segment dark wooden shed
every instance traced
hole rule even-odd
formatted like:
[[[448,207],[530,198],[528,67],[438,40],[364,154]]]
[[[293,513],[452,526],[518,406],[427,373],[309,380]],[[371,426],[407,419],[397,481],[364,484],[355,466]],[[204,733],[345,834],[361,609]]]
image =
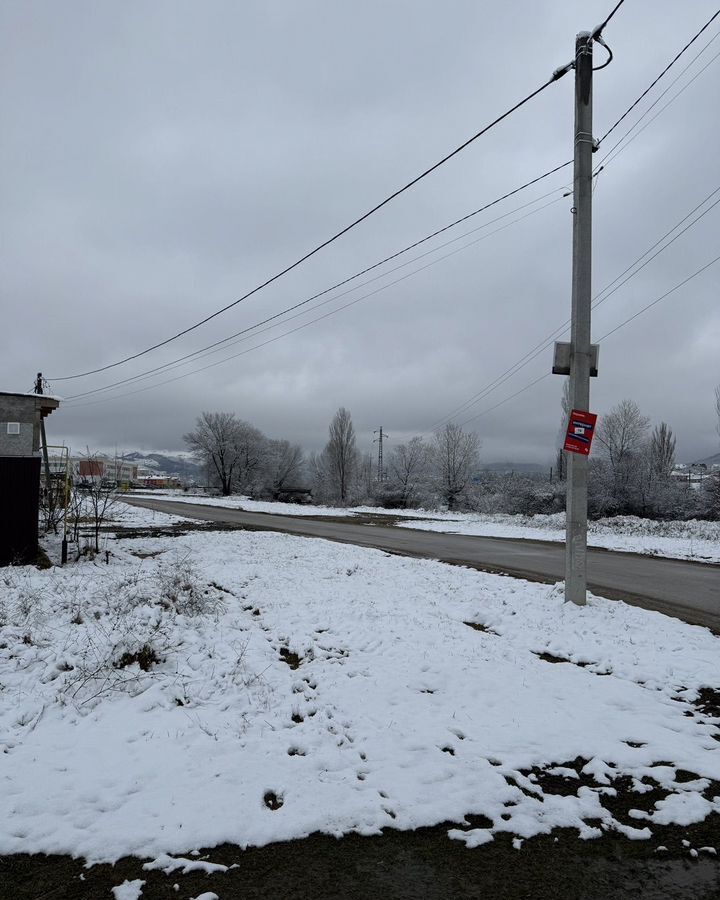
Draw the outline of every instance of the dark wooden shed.
[[[59,399],[43,395],[0,392],[0,565],[35,561],[37,557],[41,458],[41,424],[43,419],[59,406]]]

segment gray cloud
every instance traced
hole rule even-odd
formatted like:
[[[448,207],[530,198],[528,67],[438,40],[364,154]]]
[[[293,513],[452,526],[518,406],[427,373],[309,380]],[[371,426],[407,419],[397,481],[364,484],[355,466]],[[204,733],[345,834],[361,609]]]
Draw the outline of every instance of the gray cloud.
[[[529,3],[492,7],[458,0],[450,3],[255,3],[3,4],[0,8],[0,112],[4,124],[0,147],[4,186],[2,226],[3,390],[26,390],[37,370],[59,376],[103,365],[162,339],[238,297],[318,243],[454,147],[572,57],[575,32],[595,26],[610,9],[608,3]],[[231,409],[269,433],[319,447],[336,406],[349,406],[364,444],[381,422],[395,441],[424,431],[495,379],[569,316],[571,215],[569,197],[319,323],[214,367],[158,388],[92,405],[67,402],[50,420],[53,436],[92,446],[176,448],[201,409]],[[66,396],[141,372],[228,335],[333,284],[572,155],[572,79],[571,74],[410,192],[281,281],[168,348],[101,375],[51,385]],[[594,284],[600,290],[712,190],[718,125],[706,112],[718,92],[718,60],[601,173],[596,186]],[[681,458],[700,457],[718,449],[711,416],[713,387],[720,379],[719,270],[712,269],[602,344],[600,377],[592,383],[592,406],[600,413],[628,395],[653,419],[673,425]],[[595,77],[595,133],[601,135],[714,10],[708,2],[681,6],[625,4],[605,33],[616,60]],[[494,411],[490,408],[550,369],[548,350],[458,418],[490,410],[470,423],[483,439],[484,458],[551,460],[558,426],[561,379],[551,376]],[[600,336],[717,255],[718,213],[716,209],[596,311],[593,334]],[[462,227],[462,233],[568,182],[569,170]],[[199,366],[254,346],[333,308],[333,304],[200,362]],[[338,301],[339,306],[435,259],[450,247]],[[657,107],[693,75],[700,60]]]

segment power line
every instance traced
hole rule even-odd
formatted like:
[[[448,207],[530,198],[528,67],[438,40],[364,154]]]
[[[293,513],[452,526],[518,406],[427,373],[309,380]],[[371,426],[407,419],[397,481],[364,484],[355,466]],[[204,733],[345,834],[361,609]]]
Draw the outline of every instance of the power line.
[[[719,185],[677,223],[670,229],[593,298],[592,304],[595,309],[604,302],[691,228],[720,203],[720,197],[651,256],[645,259],[673,233],[720,191]],[[430,427],[431,431],[444,424],[458,414],[464,412],[498,388],[548,348],[554,340],[567,330],[571,320],[566,321],[482,389],[436,422]]]
[[[635,267],[671,234],[685,222],[710,199],[720,191],[720,187],[718,187],[707,196],[667,232],[660,238],[629,266],[622,272],[600,292],[593,300],[593,307],[599,306],[628,281],[637,274],[658,255],[663,252],[683,234],[691,227],[695,225],[700,219],[714,208],[720,200],[716,201],[707,209],[702,212],[696,219],[691,222],[681,231],[676,234],[668,243],[663,246],[652,256],[636,269]],[[545,339],[522,357],[508,369],[495,379],[479,392],[458,407],[451,413],[445,416],[434,425],[433,428],[451,418],[459,412],[463,412],[495,390],[507,381],[511,377],[545,350],[550,343],[563,332],[567,329],[568,320]],[[227,361],[229,361],[255,349],[259,349],[283,337],[290,335],[303,328],[322,320],[355,304],[399,283],[412,275],[429,267],[430,266],[424,266],[403,277],[398,279],[349,303],[330,313],[316,318],[306,323],[298,328],[292,329],[268,341],[263,342],[239,354],[234,354],[208,366],[205,366],[171,379],[166,380],[137,391],[126,392],[105,399],[118,399],[151,389],[156,386],[160,387],[184,377],[201,372]],[[328,299],[319,304],[315,308],[336,301],[359,287],[365,286],[381,277],[385,277],[395,271],[421,259],[443,248],[464,238],[477,231],[485,228],[489,225],[494,223],[516,212],[533,205],[556,191],[551,191],[546,194],[503,215],[482,225],[477,228],[439,246],[387,272],[344,293]],[[77,395],[66,398],[66,401],[71,401],[107,391],[127,383],[141,381],[159,371],[168,371],[181,365],[183,361],[188,360],[193,357],[196,357],[204,351],[200,350],[194,353],[175,361],[140,374],[113,384]],[[309,299],[290,307],[286,310],[243,330],[237,334],[224,339],[210,346],[211,349],[219,346],[217,345],[227,344],[233,338],[250,332],[288,312],[304,305],[314,298]],[[514,220],[501,228],[499,228],[477,240],[482,240],[495,234],[507,227],[520,221],[527,217],[527,215]],[[452,225],[469,219],[479,211],[475,212],[463,217],[455,222],[433,233],[433,236],[441,233],[449,229]],[[547,175],[555,172],[564,167],[560,166],[526,184],[535,183]],[[285,323],[304,314],[298,313],[285,320]],[[451,253],[439,258],[434,262],[439,262],[454,254]],[[314,297],[322,296],[333,288],[329,288]],[[486,205],[480,209],[483,210],[499,201],[492,201],[492,203]],[[425,242],[425,238],[410,246],[416,246]],[[394,258],[401,254],[404,251],[400,251],[387,259]],[[478,241],[474,241],[459,249],[462,250]],[[370,267],[364,271],[366,271],[376,268],[378,264],[374,266]],[[345,284],[353,278],[352,277],[340,283]],[[272,326],[259,332],[267,331],[276,326]],[[82,407],[90,404],[78,404]],[[522,189],[522,188],[515,189],[514,193]],[[218,352],[217,348],[212,352]],[[213,355],[210,352],[206,355]],[[631,272],[632,268],[636,270]],[[534,210],[537,212],[542,210]],[[628,276],[623,279],[626,274]]]
[[[630,106],[615,122],[598,141],[596,146],[600,145],[621,123],[676,63],[689,48],[707,29],[720,14],[719,8],[702,27],[685,45],[641,94],[636,99]]]
[[[708,67],[720,57],[720,52],[717,53],[674,94],[633,136],[626,140],[661,99],[693,64],[710,44],[720,35],[720,30],[705,47],[688,65],[634,124],[625,133],[612,147],[600,161],[597,166],[601,166],[606,162],[611,162],[616,158],[680,96],[686,91],[697,78],[705,72]]]
[[[699,275],[715,264],[720,260],[720,256],[718,256],[687,277],[664,294],[642,308],[637,312],[612,329],[597,340],[601,342],[634,320]]]
[[[279,279],[343,236],[460,153],[478,139],[556,82],[569,70],[569,65],[555,70],[549,79],[441,159],[346,226],[303,256],[234,301],[175,334],[143,350],[101,367],[72,375],[52,378],[53,381],[66,381],[102,372],[138,358],[171,342],[193,331],[247,299]]]
[[[712,266],[720,261],[720,256],[718,256],[688,276],[682,281],[612,329],[600,338],[598,342],[605,340],[669,296]],[[503,405],[529,389],[550,375],[550,372],[546,372],[511,395],[505,398],[494,405],[474,415],[461,423],[461,428]]]
[[[450,229],[510,197],[519,192],[568,166],[573,161],[568,161],[542,174],[474,211],[437,230],[417,241],[328,288],[315,294],[310,297],[229,336],[169,362],[102,387],[71,396],[68,400],[77,399],[104,392],[118,386],[137,382],[160,372],[169,371],[187,361],[207,355],[224,345],[229,346],[238,338],[260,328],[266,324],[281,318],[291,312],[302,307],[382,266]],[[642,120],[716,38],[717,33],[659,96],[643,115],[609,152],[601,163],[609,157],[616,148]],[[617,121],[615,125],[606,133],[605,137],[619,124],[670,68],[709,25],[715,17],[712,17],[708,22],[663,71]],[[708,63],[656,114],[652,121],[707,68]],[[622,4],[620,2],[602,25],[596,28],[594,34],[598,35]],[[330,302],[346,295],[349,291],[325,302]],[[371,282],[366,282],[356,287],[361,287]],[[395,269],[386,274],[391,274]]]
[[[459,412],[465,411],[496,389],[546,349],[554,339],[566,331],[569,324],[569,319],[566,322],[483,389],[433,425],[431,430],[441,425]],[[604,162],[610,163],[694,81],[717,58],[717,54],[685,84],[628,143],[613,155],[614,151],[637,126],[642,120],[712,43],[718,36],[717,32],[692,60],[651,105],[640,118],[613,147],[599,163],[594,175],[598,175]],[[716,206],[718,201],[706,210],[641,266],[603,297],[601,296],[676,229],[718,192],[718,188],[709,195],[610,284],[593,301],[593,307],[599,306],[650,262]],[[676,56],[673,60],[616,122],[614,126],[604,135],[603,140],[630,112],[713,21],[720,13],[720,9]]]
[[[231,344],[236,339],[311,303],[394,260],[518,193],[554,174],[571,164],[572,160],[551,169],[496,199],[442,227],[396,252],[329,287],[264,319],[207,346],[153,368],[102,387],[67,397],[66,401],[97,393],[142,379],[156,373],[169,370],[184,362]],[[354,287],[324,302],[332,302],[380,278],[384,277],[417,260],[473,233],[534,204],[557,192],[555,189],[482,225],[415,258]]]
[[[461,427],[464,427],[471,422],[491,412],[528,390],[535,385],[546,378],[552,373],[546,372],[511,395],[498,402],[493,406],[478,413],[461,423]]]
[[[452,251],[426,264],[339,307],[298,326],[243,351],[221,359],[207,365],[146,387],[86,403],[74,404],[74,408],[92,405],[122,398],[163,386],[186,377],[205,371],[273,343],[282,338],[293,334],[342,311],[389,288],[394,286],[442,261],[451,257],[526,218],[539,212],[563,199],[562,195],[539,208],[531,211],[491,232],[483,235]]]
[[[600,37],[601,33],[623,4],[625,0],[619,0],[619,1],[606,18],[602,23],[593,30],[592,37],[596,39]]]

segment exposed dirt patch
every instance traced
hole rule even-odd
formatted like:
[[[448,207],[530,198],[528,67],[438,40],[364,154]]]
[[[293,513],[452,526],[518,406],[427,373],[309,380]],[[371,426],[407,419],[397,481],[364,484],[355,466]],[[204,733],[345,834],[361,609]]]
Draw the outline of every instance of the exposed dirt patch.
[[[154,551],[145,551],[135,550],[130,552],[130,554],[138,558],[142,559],[155,558],[162,554],[164,551],[160,550]]]
[[[123,858],[114,865],[84,866],[84,860],[64,856],[22,855],[0,858],[0,878],[4,894],[16,900],[89,900],[112,896],[111,889],[126,880],[144,879],[143,897],[152,900],[175,900],[212,891],[225,900],[266,900],[271,896],[296,900],[418,900],[530,900],[628,900],[716,900],[720,895],[720,861],[701,852],[693,859],[688,850],[717,844],[720,816],[713,816],[701,825],[656,829],[651,841],[630,841],[618,835],[606,835],[596,840],[580,841],[573,830],[565,829],[524,841],[521,850],[514,849],[511,835],[498,834],[493,842],[472,850],[446,836],[453,822],[406,832],[387,828],[381,836],[364,837],[352,834],[340,839],[316,833],[303,840],[278,843],[245,850],[233,844],[201,849],[197,858],[239,867],[220,874],[142,871],[143,859]],[[463,825],[482,828],[488,825],[486,818],[467,816]]]
[[[554,655],[548,652],[534,653],[539,659],[552,664],[567,663],[582,668],[587,668],[591,663],[584,661],[575,661]]]
[[[303,658],[293,651],[286,647],[280,647],[279,653],[281,660],[287,664],[292,670],[297,670],[303,661]]]
[[[566,663],[589,671],[593,674],[599,676],[606,676],[613,673],[610,671],[601,671],[594,669],[590,669],[589,667],[597,664],[586,661],[576,661],[554,655],[548,652],[533,652],[536,657],[545,662],[555,664]]]
[[[162,661],[151,644],[146,643],[137,650],[132,652],[124,652],[114,664],[115,669],[125,668],[136,663],[142,671],[149,671],[152,667]]]
[[[480,828],[484,829],[491,828],[493,824],[492,820],[487,816],[480,814],[473,814],[467,813],[464,818],[466,823],[469,828]]]
[[[645,775],[637,781],[626,775],[609,775],[609,784],[599,784],[591,774],[582,771],[589,761],[580,756],[573,760],[541,768],[535,767],[519,773],[541,788],[545,795],[576,796],[581,787],[597,790],[600,803],[621,824],[636,828],[649,827],[654,834],[658,826],[630,812],[637,811],[649,814],[654,811],[658,802],[665,799],[675,791],[665,788],[653,776]],[[675,772],[675,783],[679,785],[698,780],[699,774],[678,768]],[[720,781],[711,781],[703,793],[709,799],[720,794]],[[509,775],[508,783],[514,784],[528,796],[533,794]],[[653,768],[674,767],[672,763],[662,760],[653,764]],[[711,846],[720,843],[720,831],[715,839]]]
[[[45,570],[51,568],[53,564],[44,549],[40,546],[38,546],[35,563],[36,569]]]
[[[103,526],[100,530],[112,534],[115,540],[134,539],[152,537],[173,537],[192,532],[222,532],[252,530],[245,526],[230,523],[214,522],[191,522],[178,523],[169,526],[161,527],[150,526],[146,527],[130,527],[114,525]]]
[[[481,623],[469,621],[465,621],[462,623],[473,629],[481,632],[493,635],[498,636],[497,632]]]
[[[385,526],[389,527],[394,526],[402,526],[403,522],[414,521],[423,521],[428,517],[416,516],[403,516],[394,514],[355,513],[349,516],[334,516],[308,515],[298,516],[297,518],[323,522],[334,522],[343,524]]]
[[[566,796],[576,795],[580,787],[593,787],[597,785],[591,775],[583,774],[582,770],[589,760],[578,756],[575,760],[542,768],[535,767],[527,770],[522,770],[521,774],[527,777],[540,787],[544,793]],[[575,775],[558,773],[557,769],[566,769],[575,773]]]
[[[215,581],[211,581],[209,585],[217,590],[232,596],[234,596],[232,591],[224,587]]]
[[[699,695],[693,705],[702,713],[711,717],[720,719],[720,689],[708,687],[704,687],[699,690]]]
[[[264,794],[263,800],[266,806],[273,811],[280,809],[283,805],[283,800],[282,796],[277,794],[273,791],[269,791]]]

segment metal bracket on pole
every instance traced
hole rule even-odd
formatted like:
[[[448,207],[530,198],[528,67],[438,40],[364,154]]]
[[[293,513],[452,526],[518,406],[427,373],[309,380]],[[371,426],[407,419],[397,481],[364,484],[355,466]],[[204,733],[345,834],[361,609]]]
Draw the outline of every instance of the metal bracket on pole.
[[[571,361],[572,345],[568,342],[555,342],[554,357],[552,373],[567,376],[569,376],[571,371]],[[597,377],[598,373],[599,344],[590,344],[590,377]]]

